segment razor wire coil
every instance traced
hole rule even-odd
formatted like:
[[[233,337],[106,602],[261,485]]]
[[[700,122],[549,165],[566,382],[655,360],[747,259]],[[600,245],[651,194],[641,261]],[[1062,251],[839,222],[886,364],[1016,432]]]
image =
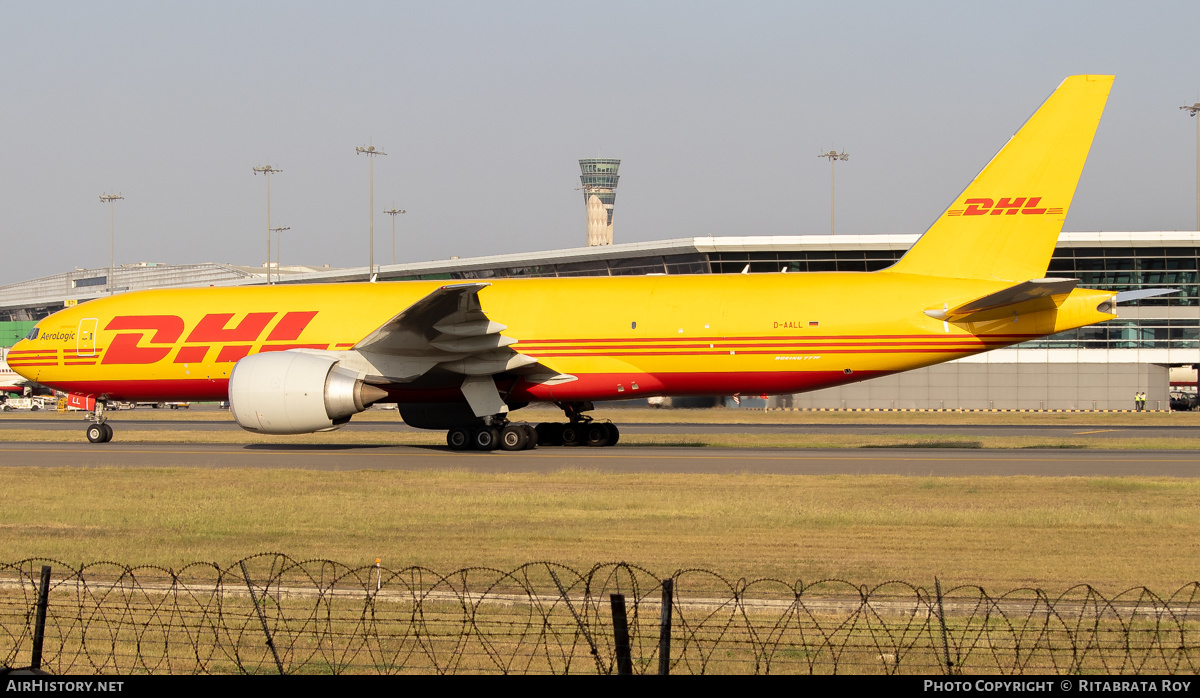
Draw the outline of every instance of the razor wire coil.
[[[58,561],[31,559],[0,565],[0,670],[29,665],[40,565],[53,566],[41,667],[53,674],[400,673],[617,673],[609,594],[625,595],[633,673],[657,672],[663,581],[671,578],[670,673],[1066,674],[1081,673],[1195,673],[1200,666],[1200,583],[1187,584],[1164,598],[1141,586],[1107,596],[1085,584],[1057,594],[1029,587],[992,595],[979,586],[925,587],[896,579],[869,587],[834,579],[789,582],[776,579],[732,580],[706,569],[682,569],[665,578],[624,562],[598,564],[583,572],[554,562],[532,562],[508,571],[482,567],[465,568],[444,574],[422,567],[347,566],[330,560],[297,560],[278,553],[261,553],[224,567],[215,563],[193,563],[179,570],[101,561],[74,567]]]

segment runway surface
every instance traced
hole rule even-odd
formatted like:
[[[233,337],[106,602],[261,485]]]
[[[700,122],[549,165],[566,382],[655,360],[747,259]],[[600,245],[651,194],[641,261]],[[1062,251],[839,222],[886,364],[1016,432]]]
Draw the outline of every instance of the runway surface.
[[[544,448],[522,452],[455,452],[444,448],[395,446],[157,444],[122,444],[116,441],[106,444],[0,443],[0,468],[45,467],[91,467],[288,468],[322,470],[424,470],[453,469],[487,473],[524,472],[551,472],[572,468],[614,473],[760,473],[802,475],[854,474],[890,474],[914,476],[1021,475],[1060,476],[1141,476],[1200,477],[1200,455],[1193,451],[1022,450],[948,449],[753,449],[628,447],[602,448]]]
[[[992,436],[1064,437],[1082,435],[1101,439],[1117,438],[1199,437],[1200,431],[1194,426],[1114,426],[1050,425],[908,425],[886,424],[771,424],[761,425],[718,423],[686,423],[628,424],[615,419],[623,434],[797,434],[898,435]],[[230,420],[155,420],[145,419],[121,420],[119,413],[109,421],[118,430],[125,428],[149,431],[218,431],[241,432],[240,428]],[[0,419],[0,429],[34,429],[46,431],[84,431],[86,424],[82,419],[41,418]],[[343,427],[342,432],[421,432],[398,421],[352,421]]]

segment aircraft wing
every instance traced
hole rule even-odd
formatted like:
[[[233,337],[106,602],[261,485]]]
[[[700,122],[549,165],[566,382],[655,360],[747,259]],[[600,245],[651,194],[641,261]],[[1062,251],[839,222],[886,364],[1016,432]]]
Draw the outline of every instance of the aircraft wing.
[[[419,362],[432,362],[456,373],[479,375],[496,373],[534,363],[535,359],[521,355],[507,347],[517,343],[516,339],[501,334],[508,326],[490,320],[481,308],[477,292],[489,285],[481,282],[442,286],[403,311],[358,343],[353,349],[363,353],[407,358]]]
[[[975,299],[952,308],[928,309],[925,314],[936,319],[953,322],[974,322],[994,319],[1016,313],[1020,314],[1058,307],[1076,286],[1079,280],[1063,278],[1045,278],[1026,281]]]
[[[532,383],[555,384],[576,380],[575,376],[563,374],[543,364],[537,359],[513,350],[519,339],[502,334],[508,327],[491,319],[482,309],[478,294],[488,283],[465,283],[442,286],[407,308],[372,332],[349,351],[340,353],[339,364],[348,369],[357,371],[365,382],[378,385],[411,382],[435,369],[464,376],[461,389],[478,416],[507,411],[491,377],[500,373],[515,373]],[[332,354],[324,351],[300,350],[313,353]]]

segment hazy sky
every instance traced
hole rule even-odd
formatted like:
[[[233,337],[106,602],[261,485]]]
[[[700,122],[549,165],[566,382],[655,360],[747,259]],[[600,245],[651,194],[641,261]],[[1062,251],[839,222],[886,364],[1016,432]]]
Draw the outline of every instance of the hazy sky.
[[[1113,73],[1117,79],[1066,226],[1066,230],[1164,230],[1195,229],[1195,121],[1177,108],[1200,100],[1200,2],[966,3],[444,2],[310,3],[292,2],[0,3],[0,233],[5,283],[108,262],[108,208],[97,199],[104,190],[124,193],[116,209],[116,261],[261,263],[265,257],[265,183],[250,167],[267,163],[283,170],[271,180],[272,225],[286,225],[282,262],[362,267],[368,255],[368,162],[354,147],[371,143],[389,153],[375,161],[376,261],[391,261],[389,207],[408,209],[398,220],[398,262],[580,246],[586,241],[578,157],[622,157],[614,224],[617,243],[703,235],[778,235],[829,232],[829,164],[816,155],[835,147],[852,155],[838,170],[838,233],[921,233],[1067,74]]]

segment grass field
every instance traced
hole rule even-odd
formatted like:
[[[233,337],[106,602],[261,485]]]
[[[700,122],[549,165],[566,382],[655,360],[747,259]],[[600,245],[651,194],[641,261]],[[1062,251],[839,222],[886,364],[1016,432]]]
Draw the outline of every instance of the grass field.
[[[865,585],[898,578],[926,585],[937,575],[947,584],[975,583],[993,589],[1030,585],[1061,588],[1085,581],[1109,592],[1140,584],[1167,591],[1200,577],[1200,480],[1134,478],[954,477],[608,474],[576,470],[547,474],[486,474],[457,472],[134,469],[46,469],[0,468],[0,560],[50,556],[74,564],[103,559],[175,567],[201,559],[227,564],[258,551],[283,551],[297,558],[321,557],[357,566],[381,557],[390,568],[420,564],[443,571],[476,565],[511,568],[531,560],[554,560],[585,569],[598,562],[624,560],[666,575],[678,568],[706,567],[731,577],[842,578]],[[1088,427],[1177,424],[1200,426],[1200,414],[974,413],[808,413],[800,412],[612,410],[599,414],[620,423],[725,423],[1070,424]],[[1169,448],[1200,450],[1200,438],[1120,439],[1015,437],[808,435],[706,434],[699,425],[694,433],[622,436],[622,447],[643,444],[820,447],[911,446]],[[442,443],[440,432],[359,431],[292,437],[262,437],[239,431],[200,431],[186,425],[198,419],[229,419],[226,412],[141,410],[117,413],[119,441],[370,443]],[[80,433],[36,430],[0,429],[4,440],[79,440]],[[138,420],[177,419],[178,431],[138,429]],[[356,421],[396,421],[397,413],[379,410],[356,417]],[[517,414],[528,421],[556,419],[555,412],[526,410]],[[4,421],[51,416],[5,413]],[[77,413],[50,418],[81,421]]]
[[[678,568],[706,567],[731,577],[842,578],[865,585],[897,578],[927,585],[936,575],[948,584],[976,583],[991,589],[1031,585],[1062,588],[1085,581],[1110,592],[1138,584],[1168,591],[1199,577],[1196,532],[1200,527],[1200,482],[1194,480],[1009,477],[916,478],[887,476],[627,475],[572,471],[548,475],[451,472],[128,469],[22,469],[0,469],[0,560],[50,556],[74,564],[97,560],[175,566],[202,559],[226,563],[259,551],[283,551],[297,558],[320,557],[357,565],[382,557],[390,568],[419,564],[443,571],[476,565],[510,568],[530,560],[554,560],[585,569],[597,562],[624,560],[666,575]]]

